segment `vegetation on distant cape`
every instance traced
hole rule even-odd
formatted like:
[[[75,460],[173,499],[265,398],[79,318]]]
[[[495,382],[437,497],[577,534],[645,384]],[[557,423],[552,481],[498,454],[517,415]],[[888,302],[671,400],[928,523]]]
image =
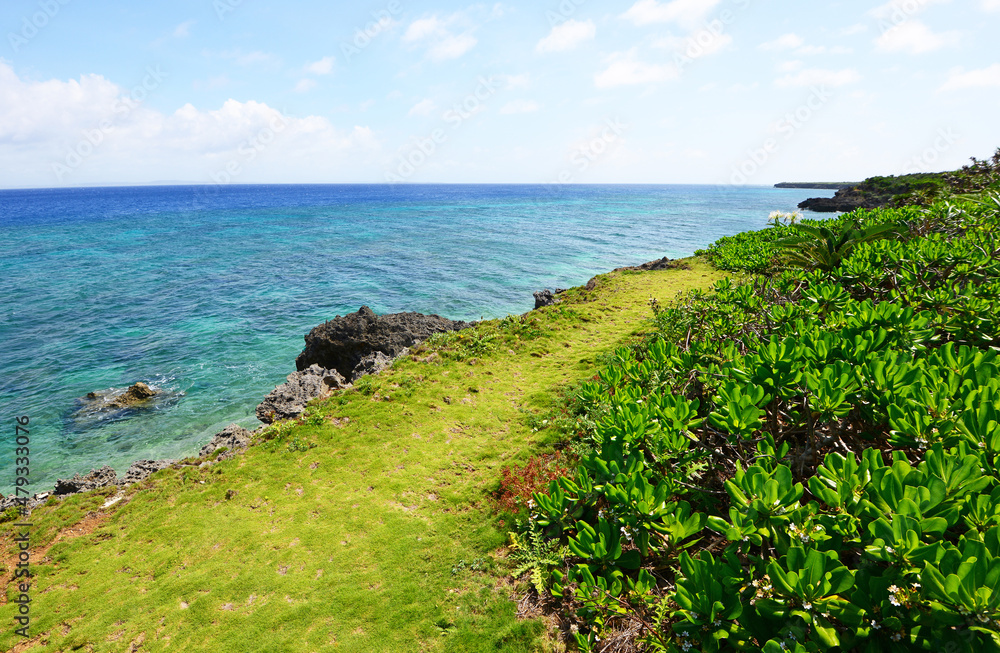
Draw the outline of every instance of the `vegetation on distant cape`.
[[[820,212],[850,211],[860,208],[898,207],[911,205],[928,206],[939,199],[953,195],[981,192],[994,186],[1000,181],[1000,148],[990,158],[982,160],[972,157],[971,163],[956,171],[936,173],[919,173],[897,176],[880,176],[872,177],[859,184],[842,188],[831,198],[810,198],[799,204],[799,208]]]
[[[580,427],[571,442],[580,459],[577,469],[536,492],[520,514],[518,572],[530,570],[539,605],[556,615],[580,651],[946,651],[950,653],[1000,650],[1000,242],[1000,186],[995,178],[999,156],[946,176],[945,195],[932,205],[858,211],[829,221],[777,226],[720,240],[705,252],[719,266],[748,276],[717,283],[711,293],[691,292],[670,308],[654,304],[655,328],[644,341],[620,350],[602,372],[575,394],[572,405]]]

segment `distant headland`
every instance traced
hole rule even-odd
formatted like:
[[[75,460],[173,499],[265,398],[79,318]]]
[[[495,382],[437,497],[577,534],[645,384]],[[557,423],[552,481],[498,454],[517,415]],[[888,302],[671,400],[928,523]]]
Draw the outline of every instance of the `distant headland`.
[[[774,185],[775,188],[790,189],[809,189],[832,190],[838,190],[842,188],[857,186],[860,182],[783,182]]]

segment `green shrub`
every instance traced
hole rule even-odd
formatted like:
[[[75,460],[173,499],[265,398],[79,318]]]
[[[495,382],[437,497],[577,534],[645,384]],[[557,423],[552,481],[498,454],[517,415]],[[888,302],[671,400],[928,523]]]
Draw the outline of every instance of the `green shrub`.
[[[618,350],[594,380],[577,390],[577,409],[594,424],[578,466],[534,494],[530,521],[515,537],[520,551],[531,545],[534,583],[570,609],[579,649],[598,651],[629,643],[660,651],[817,651],[1000,650],[1000,256],[1000,219],[986,196],[982,202],[857,212],[802,231],[832,242],[836,258],[801,269],[778,270],[775,245],[791,231],[783,226],[721,240],[708,250],[717,266],[769,275],[718,283],[711,293],[691,293],[669,307],[654,306],[654,333],[639,346]],[[906,238],[870,241],[898,223],[912,225]],[[565,559],[547,553],[566,550]]]

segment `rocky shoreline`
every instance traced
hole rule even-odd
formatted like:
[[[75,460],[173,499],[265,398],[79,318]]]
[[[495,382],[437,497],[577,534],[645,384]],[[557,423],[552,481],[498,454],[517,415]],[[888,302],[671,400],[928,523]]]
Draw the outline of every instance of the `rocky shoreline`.
[[[871,209],[884,207],[892,198],[874,194],[866,193],[857,186],[838,189],[832,198],[810,198],[798,204],[798,208],[818,212],[848,212],[860,208]]]
[[[296,369],[257,406],[255,415],[263,424],[253,432],[233,423],[212,437],[210,442],[203,446],[195,460],[136,460],[121,477],[108,465],[83,475],[77,474],[69,479],[58,479],[53,490],[34,494],[24,505],[14,496],[0,496],[0,513],[19,506],[28,513],[53,497],[63,498],[71,495],[110,487],[125,488],[145,480],[155,472],[171,467],[186,465],[206,466],[234,456],[251,446],[254,437],[275,421],[299,418],[310,401],[350,387],[364,376],[381,373],[397,359],[408,354],[410,348],[437,333],[461,330],[475,326],[475,322],[454,321],[437,315],[426,315],[411,312],[377,316],[368,306],[363,306],[355,313],[336,317],[316,327],[304,336],[305,348],[296,359]],[[140,407],[157,397],[158,391],[140,382],[118,394],[89,393],[85,400],[100,403],[100,410]],[[614,271],[644,271],[688,268],[683,262],[665,258],[636,266],[618,268]],[[546,290],[534,293],[535,310],[558,303],[564,289]],[[588,291],[596,288],[596,277],[585,286]]]

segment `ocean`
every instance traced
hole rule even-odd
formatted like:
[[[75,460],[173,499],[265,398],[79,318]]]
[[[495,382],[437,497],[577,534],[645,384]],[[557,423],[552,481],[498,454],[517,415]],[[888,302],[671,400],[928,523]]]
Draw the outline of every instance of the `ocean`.
[[[56,480],[108,464],[121,473],[135,460],[191,456],[229,422],[255,428],[254,408],[293,368],[305,334],[317,324],[367,305],[378,313],[413,311],[466,320],[500,317],[533,309],[533,291],[578,286],[598,273],[663,257],[684,258],[722,236],[765,227],[771,210],[791,210],[807,196],[832,196],[833,191],[702,186],[342,185],[128,187],[0,191],[0,442],[0,492],[11,493],[15,474],[15,417],[30,417],[32,492],[50,489]],[[162,389],[174,398],[155,409],[123,418],[85,419],[76,413],[86,393],[125,388],[139,380]]]

